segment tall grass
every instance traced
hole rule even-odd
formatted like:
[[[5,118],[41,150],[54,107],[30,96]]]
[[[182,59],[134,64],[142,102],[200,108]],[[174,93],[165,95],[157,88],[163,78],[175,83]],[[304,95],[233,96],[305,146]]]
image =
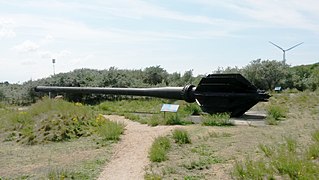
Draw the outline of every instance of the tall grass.
[[[120,139],[120,135],[123,133],[124,129],[124,124],[122,123],[118,123],[112,122],[101,115],[100,115],[96,118],[97,124],[97,131],[98,135],[102,138],[103,141],[109,141],[107,140],[117,141]]]
[[[191,143],[191,140],[187,131],[183,129],[176,129],[172,132],[173,138],[175,141],[175,143],[182,144],[187,144]]]
[[[202,115],[202,125],[209,126],[229,126],[233,125],[231,121],[230,120],[230,115],[227,113],[218,113],[216,114],[211,114],[213,115],[208,114]]]
[[[270,125],[276,125],[287,116],[288,109],[283,105],[273,104],[272,102],[267,108],[267,112],[266,123]]]
[[[313,144],[307,148],[297,149],[297,143],[294,139],[290,138],[285,138],[285,143],[274,146],[264,145],[259,146],[260,150],[264,153],[265,157],[257,160],[246,159],[245,161],[241,163],[237,162],[234,168],[233,174],[236,179],[267,179],[284,178],[288,176],[291,179],[319,179],[319,164],[317,163],[318,159],[318,151],[319,143],[314,139]],[[316,131],[313,136],[314,138],[319,131]]]
[[[149,152],[149,157],[152,162],[161,162],[166,160],[167,158],[167,153],[171,146],[170,141],[167,137],[164,137],[160,136],[162,137],[157,137],[154,141]]]
[[[84,136],[88,136],[94,134],[102,135],[100,129],[104,127],[110,133],[117,133],[118,130],[112,131],[109,129],[121,129],[120,125],[113,125],[113,123],[108,121],[98,122],[101,117],[89,107],[78,103],[72,103],[61,100],[55,100],[44,98],[43,100],[34,104],[24,111],[13,110],[5,115],[0,117],[0,119],[3,124],[2,129],[9,134],[7,140],[15,140],[24,144],[39,144],[54,141],[52,142],[66,141]],[[113,140],[117,138],[114,136]]]

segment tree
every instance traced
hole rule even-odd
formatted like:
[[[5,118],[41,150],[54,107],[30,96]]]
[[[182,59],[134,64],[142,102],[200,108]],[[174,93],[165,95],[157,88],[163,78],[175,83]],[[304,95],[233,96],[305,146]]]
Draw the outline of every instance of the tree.
[[[147,83],[152,85],[156,85],[161,83],[165,83],[169,82],[167,80],[168,75],[167,71],[162,68],[159,66],[152,66],[144,69],[144,83]]]
[[[268,60],[264,60],[258,59],[253,61],[248,65],[244,67],[242,71],[244,76],[257,87],[262,89],[269,90],[273,90],[275,86],[285,86],[287,77],[289,74],[289,66],[285,62],[272,60],[272,61]]]

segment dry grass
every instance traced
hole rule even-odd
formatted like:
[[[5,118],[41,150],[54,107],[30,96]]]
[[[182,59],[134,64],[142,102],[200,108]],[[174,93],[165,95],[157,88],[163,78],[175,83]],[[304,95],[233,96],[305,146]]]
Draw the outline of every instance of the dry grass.
[[[261,111],[265,111],[269,104],[274,104],[285,107],[289,107],[289,111],[285,120],[280,122],[275,126],[266,125],[264,126],[240,126],[218,127],[210,127],[195,125],[185,127],[192,138],[192,144],[186,144],[182,146],[174,144],[168,154],[168,160],[160,163],[153,163],[147,168],[146,172],[150,176],[152,175],[166,179],[238,179],[232,174],[236,162],[241,163],[248,159],[252,161],[256,161],[263,157],[264,153],[260,148],[261,145],[273,146],[286,142],[288,137],[293,139],[296,143],[297,151],[305,147],[311,146],[312,141],[312,137],[311,133],[319,129],[319,94],[311,92],[304,92],[295,94],[278,94],[273,97],[269,103],[262,103],[253,109]]]
[[[18,144],[14,142],[1,142],[0,157],[0,162],[1,166],[0,171],[0,177],[4,178],[15,179],[25,178],[32,179],[47,179],[51,175],[63,171],[68,174],[72,174],[73,177],[77,179],[91,179],[95,177],[100,173],[101,169],[105,163],[110,158],[111,150],[110,144],[103,147],[98,146],[92,139],[92,137],[82,138],[69,142],[54,143],[42,145],[35,145],[31,146]]]

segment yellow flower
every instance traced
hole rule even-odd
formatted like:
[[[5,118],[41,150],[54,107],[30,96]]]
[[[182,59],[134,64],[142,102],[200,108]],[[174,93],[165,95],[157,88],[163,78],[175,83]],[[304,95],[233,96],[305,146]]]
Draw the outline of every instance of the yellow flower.
[[[74,122],[78,122],[78,121],[77,117],[73,117],[72,119]]]
[[[75,106],[83,106],[83,104],[79,102],[77,102],[76,101]]]

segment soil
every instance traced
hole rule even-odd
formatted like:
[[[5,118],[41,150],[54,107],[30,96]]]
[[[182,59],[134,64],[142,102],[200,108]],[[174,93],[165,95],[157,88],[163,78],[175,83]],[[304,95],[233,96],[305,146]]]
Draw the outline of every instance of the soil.
[[[145,167],[150,163],[148,157],[148,151],[150,148],[154,139],[159,136],[163,136],[167,134],[178,126],[161,126],[151,127],[145,124],[139,124],[141,123],[131,121],[121,116],[109,115],[105,117],[112,121],[124,123],[126,125],[124,133],[121,137],[121,141],[115,145],[114,150],[113,156],[100,175],[98,179],[116,180],[127,179],[133,180],[136,179],[144,179]]]

